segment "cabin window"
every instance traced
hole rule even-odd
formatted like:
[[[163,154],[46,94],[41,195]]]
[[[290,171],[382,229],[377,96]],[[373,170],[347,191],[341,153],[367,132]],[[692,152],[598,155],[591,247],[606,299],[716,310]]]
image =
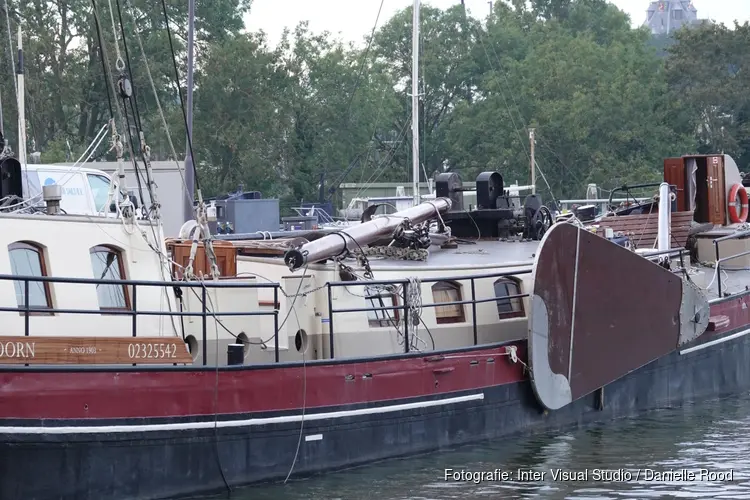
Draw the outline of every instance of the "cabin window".
[[[461,290],[461,285],[455,282],[447,281],[441,281],[434,284],[432,287],[433,300],[435,304],[444,303],[460,302],[463,300]],[[438,324],[459,323],[465,321],[464,309],[463,304],[449,304],[435,307],[436,320]]]
[[[394,307],[399,305],[397,294],[382,287],[368,286],[365,290],[366,307],[376,308],[389,307]],[[371,310],[367,311],[368,322],[371,327],[396,327],[400,318],[399,310],[395,309],[393,310]]]
[[[9,245],[8,249],[10,258],[12,275],[35,277],[47,276],[44,254],[42,247],[32,243],[16,242]],[[29,308],[40,309],[48,309],[52,307],[50,288],[49,282],[28,281]],[[17,303],[19,307],[25,307],[25,286],[24,281],[14,281]]]
[[[503,319],[524,316],[524,312],[522,298],[509,298],[517,295],[521,295],[520,285],[517,281],[507,278],[500,278],[494,282],[494,287],[495,295],[499,300],[496,301],[499,319]]]
[[[95,246],[90,251],[94,278],[104,280],[116,280],[125,279],[125,273],[122,255],[121,251],[107,246]],[[125,285],[109,284],[96,284],[98,301],[100,309],[130,309],[128,293]]]
[[[88,174],[87,177],[89,186],[91,190],[94,202],[96,212],[108,212],[107,203],[109,198],[110,182],[106,177],[94,174]]]

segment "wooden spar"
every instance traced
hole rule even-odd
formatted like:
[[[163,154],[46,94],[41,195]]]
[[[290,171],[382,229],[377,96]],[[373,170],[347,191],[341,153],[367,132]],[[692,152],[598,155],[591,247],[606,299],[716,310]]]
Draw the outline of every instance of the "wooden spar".
[[[383,236],[393,232],[406,218],[416,225],[440,213],[451,209],[451,201],[447,198],[437,198],[405,210],[374,219],[323,237],[286,252],[284,259],[291,272],[307,264],[320,261],[340,254],[349,248],[350,243],[362,245],[369,244]]]

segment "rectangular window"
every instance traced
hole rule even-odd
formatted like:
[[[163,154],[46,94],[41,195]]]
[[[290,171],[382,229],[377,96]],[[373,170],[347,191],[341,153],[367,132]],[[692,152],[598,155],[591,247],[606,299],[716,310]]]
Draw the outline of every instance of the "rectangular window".
[[[107,178],[100,175],[88,174],[87,177],[88,183],[93,196],[94,208],[97,213],[108,212],[109,208],[106,206],[109,198],[110,182]]]

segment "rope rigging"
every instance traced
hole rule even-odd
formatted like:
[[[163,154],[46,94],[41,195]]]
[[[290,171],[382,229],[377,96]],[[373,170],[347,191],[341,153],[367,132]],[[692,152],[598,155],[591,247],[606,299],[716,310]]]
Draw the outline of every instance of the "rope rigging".
[[[198,242],[198,235],[202,235],[206,256],[210,262],[211,274],[214,279],[218,279],[220,273],[208,224],[206,204],[203,199],[201,186],[194,156],[192,140],[187,118],[186,108],[180,85],[179,74],[165,0],[161,1],[175,76],[175,83],[178,89],[189,152],[195,180],[197,198],[197,206],[195,211],[197,227],[193,229],[193,243],[185,276],[189,279],[196,278],[193,274],[193,264]],[[187,186],[183,176],[183,183],[187,191]],[[127,0],[130,7],[132,12],[131,0]],[[188,192],[188,196],[193,200],[192,193]],[[177,157],[173,148],[173,154]],[[139,38],[139,43],[143,48]]]
[[[117,215],[131,223],[135,220],[135,211],[126,188],[123,160],[124,152],[120,134],[117,132],[116,121],[120,121],[127,131],[128,127],[123,111],[116,100],[114,100],[115,106],[111,107],[112,99],[110,99],[110,111],[116,111],[110,116],[111,139],[111,147],[115,151],[118,167],[118,179],[117,186],[119,190],[119,195],[116,200]],[[96,0],[92,0],[93,12],[95,19],[97,34],[105,79],[107,80],[107,87],[111,85],[112,96],[109,95],[109,88],[107,89],[108,97],[116,96],[117,92],[111,71],[108,71],[107,57],[107,50],[101,32],[101,22]],[[115,43],[117,52],[120,53],[115,31]],[[134,157],[131,144],[128,144],[130,155]],[[109,194],[113,195],[114,183]],[[114,119],[116,113],[118,120]]]

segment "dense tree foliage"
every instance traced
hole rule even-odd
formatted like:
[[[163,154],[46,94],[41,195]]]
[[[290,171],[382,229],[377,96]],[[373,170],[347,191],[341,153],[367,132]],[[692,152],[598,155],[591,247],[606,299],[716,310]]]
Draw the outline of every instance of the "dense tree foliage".
[[[657,179],[665,157],[698,152],[732,153],[742,169],[750,164],[750,128],[749,26],[706,25],[678,32],[673,39],[654,39],[643,29],[632,29],[626,15],[604,0],[498,0],[487,20],[468,17],[460,3],[445,10],[424,6],[421,15],[419,127],[421,178],[452,169],[468,180],[487,168],[501,171],[510,182],[529,182],[529,127],[535,127],[539,190],[558,197],[582,197],[588,182],[610,189],[622,183]],[[342,182],[410,181],[411,169],[411,8],[386,21],[360,46],[346,46],[327,33],[312,33],[304,23],[285,35],[277,47],[269,47],[265,34],[244,32],[241,18],[251,7],[249,0],[199,0],[197,6],[194,150],[206,196],[235,189],[239,185],[283,198],[289,203],[317,200],[321,180],[328,188]],[[185,154],[185,132],[180,95],[185,93],[186,1],[164,0],[169,26],[159,3],[136,0],[33,0],[25,2],[9,1],[8,17],[0,11],[5,50],[0,65],[5,134],[16,151],[16,110],[13,72],[17,27],[24,28],[28,152],[39,150],[45,163],[77,157],[122,103],[113,95],[118,54],[133,79],[140,122],[156,160],[173,157],[156,101],[160,104],[178,159]],[[176,82],[171,50],[176,54],[179,87]],[[110,155],[106,141],[96,156]],[[101,54],[111,75],[104,78]],[[135,131],[136,117],[130,114],[128,123]]]

